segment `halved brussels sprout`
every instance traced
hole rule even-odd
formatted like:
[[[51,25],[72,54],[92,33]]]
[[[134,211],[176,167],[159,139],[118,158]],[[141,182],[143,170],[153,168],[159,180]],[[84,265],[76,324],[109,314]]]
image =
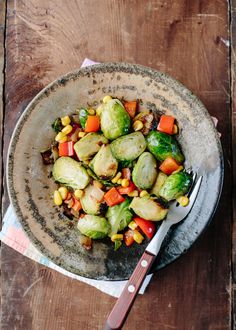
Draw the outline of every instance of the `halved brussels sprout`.
[[[179,173],[172,174],[167,178],[164,184],[159,192],[160,198],[161,196],[164,200],[169,201],[176,199],[181,196],[185,195],[188,191],[192,182],[192,176],[189,174],[185,172],[177,172]]]
[[[158,221],[162,220],[166,217],[168,210],[163,208],[156,202],[152,199],[145,197],[139,198],[141,197],[134,197],[130,205],[130,208],[139,216],[144,219],[154,221]]]
[[[109,222],[111,227],[110,231],[109,236],[111,236],[124,229],[128,226],[129,223],[132,219],[133,215],[131,211],[129,209],[130,200],[126,199],[125,201],[118,205],[113,206],[108,208],[108,210],[106,214],[106,218],[107,218]]]
[[[111,150],[109,145],[103,145],[95,156],[90,163],[90,167],[94,172],[97,176],[103,179],[110,179],[114,177],[117,171],[118,167],[118,163],[117,161],[112,154]]]
[[[162,162],[163,161],[167,158],[170,157],[174,158],[178,163],[182,163],[184,161],[184,157],[181,151],[180,147],[178,143],[173,136],[160,132],[156,131],[152,131],[148,134],[147,139],[147,146],[149,150],[156,158],[158,160]]]
[[[121,137],[112,142],[110,146],[111,146],[111,150],[115,158],[119,160],[120,161],[131,161],[135,159],[145,150],[146,146],[146,142],[144,137],[142,133],[140,132],[135,132]]]
[[[94,239],[101,239],[107,236],[110,229],[110,226],[106,218],[87,214],[83,218],[79,218],[79,220],[77,226],[78,229],[82,234]]]
[[[85,168],[80,163],[69,157],[60,157],[55,161],[52,172],[55,181],[62,183],[74,189],[83,189],[88,185],[89,181],[89,176]]]
[[[84,161],[89,159],[97,153],[103,144],[107,144],[108,140],[101,134],[95,133],[90,133],[85,136],[75,143],[74,148],[74,149],[79,160]]]
[[[105,137],[111,140],[113,140],[119,137],[128,133],[130,128],[130,117],[128,114],[120,101],[116,99],[112,99],[106,103],[102,105],[102,110],[100,115],[101,121],[101,129]]]
[[[154,186],[153,186],[151,191],[149,192],[152,194],[157,195],[155,196],[159,197],[159,194],[160,190],[164,184],[168,176],[162,172],[159,172],[156,179]]]
[[[102,190],[95,186],[90,184],[84,191],[84,195],[82,196],[80,200],[83,211],[86,213],[94,215],[100,214],[100,209],[102,202],[101,203],[104,193]]]
[[[154,183],[157,176],[157,166],[156,161],[154,157],[151,153],[147,152],[144,152],[144,153],[140,155],[137,162],[134,167],[132,174],[132,178],[134,183],[138,188],[143,189],[148,189],[152,187]]]

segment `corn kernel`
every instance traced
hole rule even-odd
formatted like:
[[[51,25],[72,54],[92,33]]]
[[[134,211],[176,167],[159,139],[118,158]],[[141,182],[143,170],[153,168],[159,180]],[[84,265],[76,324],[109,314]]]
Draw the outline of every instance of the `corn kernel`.
[[[143,190],[141,191],[139,196],[142,197],[147,196],[150,194],[145,190]]]
[[[136,230],[134,230],[133,237],[135,241],[139,244],[141,244],[144,238],[142,234]]]
[[[100,182],[96,180],[94,180],[93,183],[94,186],[100,189],[104,188],[103,187],[103,184]]]
[[[115,177],[110,181],[113,183],[117,183],[119,179],[120,179],[122,174],[120,173],[122,172],[118,172]]]
[[[73,127],[70,125],[65,126],[62,130],[62,132],[66,135],[70,133],[72,131]]]
[[[114,242],[117,240],[123,240],[123,234],[115,234],[111,236],[111,241]]]
[[[183,170],[183,167],[184,166],[180,165],[177,170],[173,171],[172,174],[174,174],[179,172]]]
[[[58,143],[59,142],[65,137],[65,134],[61,132],[60,132],[56,135],[55,139]]]
[[[67,136],[65,136],[58,142],[63,143],[68,141],[68,140]]]
[[[87,134],[84,132],[79,132],[78,135],[79,138],[81,138],[85,136]]]
[[[173,129],[173,134],[177,134],[178,132],[178,127],[175,123]]]
[[[135,221],[131,221],[128,225],[129,228],[133,230],[135,230],[138,226]]]
[[[101,114],[102,108],[101,104],[96,110],[96,113],[99,117]]]
[[[57,189],[55,192],[54,190],[54,195],[53,200],[54,198],[54,204],[58,206],[60,206],[62,203],[62,198],[59,191]]]
[[[76,189],[74,192],[74,197],[75,195],[76,199],[80,199],[84,194],[84,191],[79,189]]]
[[[117,182],[120,186],[121,184],[123,179],[119,179]]]
[[[112,97],[109,95],[105,96],[103,99],[103,103],[106,103],[110,101],[111,99],[112,101]]]
[[[95,110],[91,108],[90,108],[86,111],[88,111],[89,115],[95,115]]]
[[[130,183],[129,180],[130,179],[125,178],[127,179],[122,179],[122,182],[121,183],[122,187],[126,188],[127,187],[128,187]]]
[[[189,203],[189,198],[186,196],[182,196],[178,198],[177,197],[177,202],[182,206],[184,207],[188,205]]]
[[[143,124],[140,120],[136,120],[133,124],[133,126],[132,126],[134,130],[134,131],[138,131],[142,129],[143,128]]]
[[[139,193],[138,194],[138,190],[135,190],[129,193],[128,194],[129,197],[138,197]]]
[[[71,121],[69,116],[68,115],[64,117],[61,117],[61,122],[63,126],[65,126],[69,125]]]
[[[58,190],[62,198],[62,200],[65,200],[67,197],[68,193],[68,189],[65,187],[60,187]]]

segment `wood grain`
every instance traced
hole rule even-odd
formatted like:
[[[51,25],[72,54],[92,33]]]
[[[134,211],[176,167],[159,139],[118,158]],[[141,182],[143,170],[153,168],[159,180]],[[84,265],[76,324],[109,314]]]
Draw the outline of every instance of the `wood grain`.
[[[4,141],[4,163],[9,142],[14,126],[22,111],[35,94],[49,82],[65,72],[78,68],[85,56],[97,61],[124,61],[143,64],[167,72],[183,83],[202,99],[211,114],[218,117],[225,159],[225,182],[221,200],[212,224],[188,253],[174,264],[155,275],[145,295],[137,298],[124,329],[134,330],[141,326],[144,330],[153,328],[162,330],[171,329],[187,330],[192,329],[229,329],[231,322],[230,302],[231,218],[231,210],[228,206],[231,197],[230,190],[231,137],[229,133],[231,129],[229,69],[229,52],[228,41],[229,37],[228,4],[226,0],[219,1],[197,0],[193,1],[175,0],[170,1],[158,0],[139,1],[135,0],[102,0],[98,2],[94,0],[49,1],[43,0],[8,0],[7,5],[7,43],[5,95],[6,103]],[[17,329],[56,329],[103,329],[104,322],[116,300],[82,283],[72,280],[29,260],[4,245],[2,251],[2,275],[3,287],[2,330]],[[6,191],[4,209],[8,204]]]

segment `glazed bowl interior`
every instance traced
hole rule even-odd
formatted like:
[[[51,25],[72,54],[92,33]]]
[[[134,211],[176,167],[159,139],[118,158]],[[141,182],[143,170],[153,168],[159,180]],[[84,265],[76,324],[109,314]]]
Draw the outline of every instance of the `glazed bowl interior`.
[[[223,176],[223,162],[221,146],[217,132],[208,113],[200,101],[188,90],[182,85],[170,77],[162,73],[142,66],[120,63],[109,63],[88,67],[68,74],[53,82],[38,94],[28,106],[20,119],[14,132],[9,150],[7,179],[10,198],[16,213],[25,231],[33,243],[41,252],[58,265],[71,272],[83,276],[96,279],[117,280],[127,279],[132,272],[147,243],[141,245],[135,244],[129,248],[123,246],[117,251],[113,251],[113,245],[109,240],[95,241],[91,251],[87,251],[79,244],[79,232],[70,228],[66,222],[61,220],[59,208],[53,205],[52,194],[57,186],[50,177],[52,167],[43,165],[40,151],[49,147],[55,135],[51,127],[52,122],[58,117],[73,113],[77,109],[88,104],[92,106],[101,102],[104,96],[108,94],[118,98],[124,98],[128,100],[140,99],[141,109],[151,109],[159,114],[166,113],[174,116],[177,120],[179,128],[178,138],[186,159],[184,167],[191,169],[199,175],[203,175],[203,181],[195,204],[187,219],[172,229],[164,243],[156,268],[162,268],[186,252],[208,224],[214,213],[221,191]]]

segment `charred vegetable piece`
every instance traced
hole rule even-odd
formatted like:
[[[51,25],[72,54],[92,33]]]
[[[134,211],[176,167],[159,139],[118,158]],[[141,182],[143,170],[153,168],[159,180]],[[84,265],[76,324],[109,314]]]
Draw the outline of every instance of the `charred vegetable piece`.
[[[99,178],[106,179],[112,179],[115,175],[117,171],[118,167],[118,163],[114,156],[113,156],[109,145],[103,145],[95,156],[90,163],[90,167]]]
[[[146,146],[146,142],[144,137],[142,133],[140,132],[136,132],[129,134],[119,138],[112,142],[110,146],[111,146],[111,150],[115,158],[119,160],[120,161],[131,161],[135,159],[145,150]]]
[[[109,232],[110,228],[110,226],[106,218],[87,214],[83,218],[79,218],[79,220],[77,226],[78,230],[84,235],[85,235],[93,239],[101,239],[107,236]]]
[[[141,189],[148,189],[152,187],[156,179],[157,175],[157,166],[156,161],[154,157],[151,153],[147,152],[144,152],[139,158],[133,169],[132,176],[133,181],[136,186]]]
[[[57,133],[59,133],[63,128],[62,121],[61,123],[61,118],[57,118],[53,123],[52,126],[53,130]]]
[[[40,153],[42,157],[43,163],[45,165],[49,165],[54,163],[53,155],[52,152],[51,148],[48,149],[40,152]]]
[[[160,190],[164,184],[168,176],[165,174],[161,172],[159,172],[156,179],[154,186],[153,186],[151,191],[149,192],[152,194],[157,195],[155,196],[159,197],[159,194]]]
[[[106,218],[108,219],[110,226],[110,231],[109,236],[111,236],[122,230],[126,228],[132,219],[133,215],[129,208],[130,202],[127,198],[125,201],[118,205],[113,206],[108,208],[108,210],[106,214]]]
[[[157,203],[152,199],[150,199],[146,197],[141,198],[139,197],[134,197],[130,205],[130,207],[138,216],[147,220],[155,221],[159,221],[164,219],[166,217],[168,210],[163,208]]]
[[[104,180],[99,178],[91,169],[87,169],[88,174],[94,179],[100,182],[106,186],[108,187],[112,187],[116,185],[117,184],[114,184],[110,181]]]
[[[89,133],[78,141],[74,146],[74,149],[78,158],[82,161],[87,160],[93,157],[99,150],[103,144],[107,144],[108,140],[101,134],[95,133]]]
[[[83,189],[88,185],[89,181],[89,176],[86,170],[82,165],[82,164],[69,157],[59,157],[54,164],[52,173],[55,181],[62,183],[74,189]]]
[[[156,158],[158,160],[162,162],[163,161],[167,158],[170,157],[174,158],[178,163],[182,163],[184,161],[184,157],[181,151],[180,147],[178,143],[173,136],[160,132],[156,131],[152,131],[148,134],[147,139],[147,146],[149,150]]]
[[[79,118],[80,124],[82,128],[85,128],[86,123],[88,115],[88,113],[87,109],[83,108],[82,107],[79,111]]]
[[[100,214],[102,201],[104,194],[104,192],[100,189],[96,187],[93,185],[89,185],[84,191],[84,193],[80,200],[83,211],[86,213],[95,215]]]
[[[102,110],[100,115],[101,121],[101,129],[105,137],[111,140],[117,139],[119,137],[128,133],[130,128],[130,117],[129,115],[120,101],[116,99],[112,99],[106,103],[102,105]]]
[[[169,176],[166,180],[159,193],[160,197],[162,197],[164,200],[169,201],[176,199],[181,196],[185,195],[188,191],[192,182],[192,176],[189,174],[185,172],[179,172]]]

